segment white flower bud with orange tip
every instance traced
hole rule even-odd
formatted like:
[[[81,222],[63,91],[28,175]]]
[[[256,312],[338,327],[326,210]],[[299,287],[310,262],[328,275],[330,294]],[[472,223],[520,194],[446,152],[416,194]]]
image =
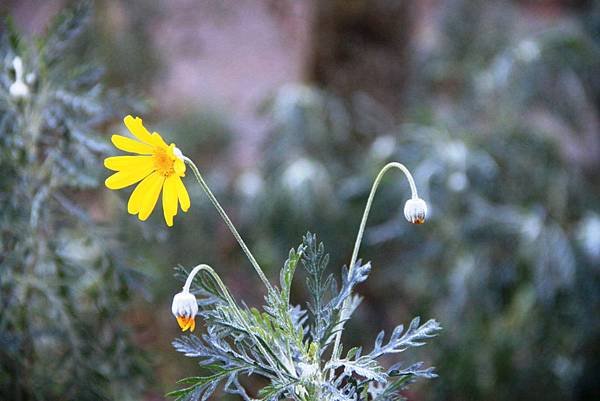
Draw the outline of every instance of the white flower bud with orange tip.
[[[195,296],[188,291],[185,287],[184,290],[174,296],[171,310],[183,332],[187,330],[193,331],[195,327],[195,317],[198,312],[198,305]]]
[[[383,177],[387,171],[393,168],[400,170],[406,177],[410,186],[411,194],[411,198],[405,203],[404,210],[404,214],[407,220],[414,224],[423,224],[427,216],[427,204],[419,197],[414,179],[407,167],[401,163],[397,162],[389,162],[379,171],[371,188],[363,214],[356,239],[351,259],[349,264],[348,273],[350,275],[357,261],[359,250],[366,224],[376,191]],[[336,334],[333,349],[333,355],[338,355],[341,337],[344,322],[340,320],[338,330]],[[340,316],[344,317],[344,313],[350,305],[347,297],[342,306]],[[330,376],[333,377],[333,370]]]
[[[406,219],[410,222],[414,224],[423,224],[426,219],[428,210],[427,205],[423,199],[416,197],[418,198],[412,198],[406,201],[404,208],[404,215]]]
[[[177,321],[182,331],[190,330],[191,333],[195,327],[195,318],[199,310],[196,298],[190,291],[190,287],[196,274],[201,270],[208,266],[200,265],[194,268],[190,273],[187,278],[182,291],[176,294],[173,299],[171,310]]]

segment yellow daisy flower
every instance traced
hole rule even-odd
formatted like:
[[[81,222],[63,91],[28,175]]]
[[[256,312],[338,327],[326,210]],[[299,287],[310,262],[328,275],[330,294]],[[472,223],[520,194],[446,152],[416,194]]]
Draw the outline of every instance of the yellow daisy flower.
[[[172,142],[168,146],[157,132],[151,133],[143,126],[141,118],[129,115],[124,118],[124,124],[137,140],[120,135],[112,135],[111,140],[116,148],[136,155],[108,157],[104,161],[105,167],[116,172],[105,180],[105,184],[109,189],[116,190],[128,187],[139,182],[131,194],[128,203],[128,213],[138,216],[141,221],[145,221],[153,211],[162,189],[162,204],[165,221],[168,226],[173,226],[173,217],[178,213],[178,204],[185,213],[190,208],[190,198],[181,178],[185,176],[186,167],[181,153]]]

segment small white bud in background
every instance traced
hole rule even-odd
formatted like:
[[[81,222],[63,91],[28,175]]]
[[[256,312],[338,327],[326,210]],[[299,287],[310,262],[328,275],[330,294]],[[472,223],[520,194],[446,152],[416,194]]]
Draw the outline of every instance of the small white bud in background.
[[[29,97],[30,92],[28,87],[23,80],[23,64],[21,58],[17,56],[13,61],[13,67],[15,71],[15,82],[9,86],[9,92],[12,97],[16,99],[23,99]]]
[[[412,198],[407,200],[404,207],[404,214],[406,219],[410,222],[414,224],[422,224],[425,222],[427,215],[427,205],[423,199],[417,198]]]
[[[9,91],[11,96],[16,99],[21,99],[28,98],[29,96],[29,89],[27,85],[23,82],[21,81],[17,81],[10,85]]]

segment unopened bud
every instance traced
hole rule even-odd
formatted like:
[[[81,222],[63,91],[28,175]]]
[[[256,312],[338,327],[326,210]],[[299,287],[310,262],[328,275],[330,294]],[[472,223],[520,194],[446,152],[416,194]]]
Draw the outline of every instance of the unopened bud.
[[[29,97],[29,89],[27,85],[22,81],[18,80],[11,84],[9,88],[9,92],[12,97],[16,99],[24,99]]]
[[[12,83],[9,88],[9,92],[12,97],[16,99],[23,99],[29,97],[29,89],[23,80],[23,63],[21,58],[17,56],[13,60],[13,66],[15,73],[15,82]]]
[[[198,312],[198,305],[195,296],[185,289],[174,296],[172,304],[172,312],[176,319],[183,332],[184,331],[188,330],[193,331],[195,327],[195,317]]]
[[[414,224],[422,224],[425,222],[427,215],[427,205],[423,199],[417,198],[412,198],[407,200],[404,207],[404,214],[406,219],[410,222]]]

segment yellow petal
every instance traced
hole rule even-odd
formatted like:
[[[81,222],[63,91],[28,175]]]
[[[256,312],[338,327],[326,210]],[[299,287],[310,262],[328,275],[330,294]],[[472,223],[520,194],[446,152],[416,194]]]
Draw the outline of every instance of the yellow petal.
[[[106,179],[105,182],[106,187],[113,190],[120,189],[127,187],[136,183],[140,181],[150,174],[154,170],[154,166],[148,166],[129,170],[121,171],[115,173]]]
[[[185,331],[184,327],[185,327],[187,323],[186,318],[186,317],[181,316],[177,316],[176,319],[178,324],[182,330],[183,331]]]
[[[135,117],[135,118],[129,115],[124,118],[124,124],[133,135],[138,139],[143,142],[147,144],[153,144],[152,138],[150,133],[143,125],[141,117]]]
[[[157,174],[152,176],[152,178],[148,184],[148,189],[144,191],[143,199],[140,208],[138,217],[141,221],[145,221],[149,217],[153,210],[160,194],[161,189],[165,179],[163,175]]]
[[[151,140],[153,145],[158,146],[165,148],[168,148],[168,146],[159,133],[155,132],[153,132],[151,136]]]
[[[184,162],[181,159],[177,158],[174,163],[174,170],[177,175],[181,177],[185,176],[186,167]]]
[[[104,166],[109,169],[115,171],[125,170],[130,169],[136,169],[146,167],[151,167],[153,164],[153,160],[151,156],[116,156],[112,157],[109,157],[104,160]]]
[[[184,332],[189,329],[191,330],[189,331],[193,331],[193,328],[195,328],[195,321],[194,317],[178,316],[176,318],[178,323],[180,327]]]
[[[115,134],[111,138],[112,143],[119,149],[123,151],[128,152],[140,154],[145,154],[149,155],[153,153],[153,148],[149,145],[124,136],[119,135]]]
[[[173,224],[173,218],[177,213],[177,207],[178,197],[177,192],[176,181],[179,177],[172,175],[167,177],[163,187],[162,202],[164,217],[167,224],[170,228]]]
[[[124,123],[130,132],[138,139],[144,143],[150,145],[154,146],[167,147],[167,145],[162,138],[157,132],[150,133],[144,126],[141,117],[135,117],[135,118],[129,115],[124,118]]]
[[[190,200],[189,195],[180,177],[176,177],[176,188],[179,201],[179,203],[183,212],[187,212],[190,206]]]
[[[154,172],[146,177],[143,181],[139,183],[133,191],[129,199],[127,207],[128,207],[128,213],[136,215],[135,214],[139,213],[146,195],[149,191],[153,182],[159,174],[158,172]]]

